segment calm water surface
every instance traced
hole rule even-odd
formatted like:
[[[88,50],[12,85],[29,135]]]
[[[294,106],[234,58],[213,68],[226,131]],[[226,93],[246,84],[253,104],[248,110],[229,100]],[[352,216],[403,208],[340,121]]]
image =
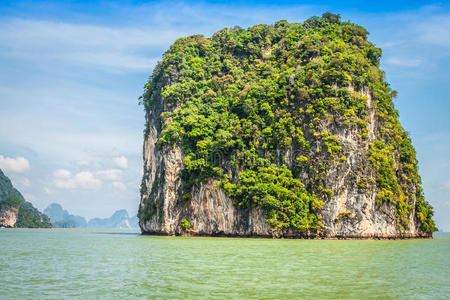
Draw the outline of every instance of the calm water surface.
[[[68,229],[0,229],[0,299],[83,298],[101,299],[116,298],[218,298],[346,298],[413,298],[450,299],[450,234],[436,234],[434,240],[378,241],[293,240],[165,237],[141,236],[136,232],[126,231],[99,231]]]

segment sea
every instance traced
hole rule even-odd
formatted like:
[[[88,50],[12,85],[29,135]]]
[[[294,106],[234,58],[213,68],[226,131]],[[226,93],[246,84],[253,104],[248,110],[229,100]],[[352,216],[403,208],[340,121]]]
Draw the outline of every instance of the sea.
[[[212,299],[450,299],[450,234],[436,233],[433,239],[401,240],[311,240],[187,237],[143,236],[138,231],[120,230],[54,229],[0,229],[0,299]]]

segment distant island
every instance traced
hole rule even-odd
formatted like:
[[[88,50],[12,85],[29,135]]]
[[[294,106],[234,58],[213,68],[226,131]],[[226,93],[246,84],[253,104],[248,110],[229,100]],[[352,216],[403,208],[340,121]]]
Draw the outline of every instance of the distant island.
[[[70,214],[67,210],[64,210],[60,204],[56,203],[51,203],[43,212],[50,218],[51,222],[55,228],[116,228],[125,229],[138,228],[138,221],[137,216],[130,217],[127,211],[122,209],[115,212],[111,217],[107,218],[94,218],[87,222],[85,218],[80,216]]]
[[[380,67],[381,50],[367,40],[368,32],[364,27],[341,20],[339,15],[326,13],[319,17],[312,17],[302,23],[292,23],[282,20],[272,25],[257,25],[247,29],[238,27],[221,29],[209,38],[197,35],[177,39],[169,48],[155,68],[140,100],[146,110],[143,154],[144,164],[139,215],[139,223],[143,234],[231,236],[244,236],[286,238],[429,238],[437,229],[433,220],[433,207],[425,200],[415,151],[410,138],[400,123],[393,99],[398,92],[390,88]]]
[[[13,228],[106,228],[121,228],[125,229],[138,228],[138,221],[137,216],[130,217],[126,210],[117,210],[110,218],[94,218],[87,222],[85,218],[80,216],[72,215],[59,204],[53,203],[46,208],[43,213],[38,210],[29,202],[25,200],[23,196],[12,184],[10,179],[0,169],[0,227]]]
[[[26,201],[22,195],[12,184],[9,178],[0,169],[0,227],[19,228],[50,228],[52,225],[49,218],[34,207],[31,203]]]

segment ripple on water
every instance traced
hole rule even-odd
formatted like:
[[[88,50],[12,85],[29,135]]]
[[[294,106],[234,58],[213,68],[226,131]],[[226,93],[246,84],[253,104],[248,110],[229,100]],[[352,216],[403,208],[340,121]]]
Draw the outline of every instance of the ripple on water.
[[[199,238],[142,236],[137,232],[126,231],[56,230],[9,230],[0,230],[0,284],[3,293],[0,298],[61,298],[65,297],[88,298],[140,298],[144,297],[167,298],[267,298],[433,298],[448,298],[450,291],[449,255],[450,251],[450,235],[438,235],[432,240],[386,241],[275,240],[267,239]]]

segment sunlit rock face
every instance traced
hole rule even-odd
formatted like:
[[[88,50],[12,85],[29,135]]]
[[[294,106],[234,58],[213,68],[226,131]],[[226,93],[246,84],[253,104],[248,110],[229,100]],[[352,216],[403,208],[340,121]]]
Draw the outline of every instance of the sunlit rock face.
[[[0,227],[12,228],[14,227],[17,220],[17,216],[18,210],[17,208],[9,208],[11,209],[0,210]]]

